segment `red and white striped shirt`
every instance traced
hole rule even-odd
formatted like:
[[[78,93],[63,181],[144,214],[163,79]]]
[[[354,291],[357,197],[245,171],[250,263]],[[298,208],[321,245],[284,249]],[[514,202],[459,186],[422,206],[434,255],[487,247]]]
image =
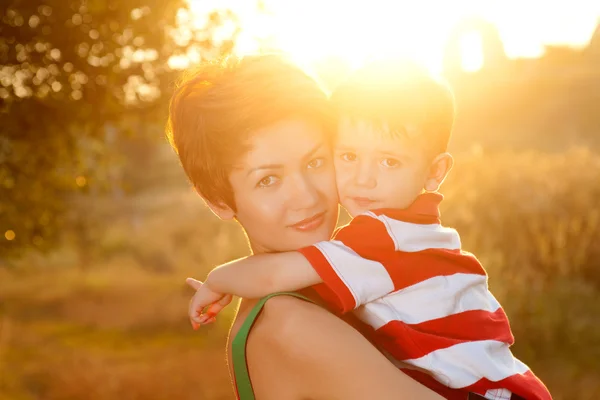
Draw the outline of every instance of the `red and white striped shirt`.
[[[501,306],[488,289],[487,274],[475,256],[462,250],[458,232],[441,225],[438,206],[443,197],[437,193],[427,193],[419,196],[409,208],[402,210],[387,209],[371,211],[355,217],[350,224],[340,229],[331,241],[322,242],[300,250],[325,282],[313,288],[334,310],[343,313],[353,310],[354,314],[372,332],[370,339],[394,358],[409,366],[405,372],[448,398],[465,398],[468,392],[478,393],[489,399],[509,399],[512,393],[527,399],[552,399],[548,390],[526,365],[514,357],[509,348],[514,342],[508,319]]]

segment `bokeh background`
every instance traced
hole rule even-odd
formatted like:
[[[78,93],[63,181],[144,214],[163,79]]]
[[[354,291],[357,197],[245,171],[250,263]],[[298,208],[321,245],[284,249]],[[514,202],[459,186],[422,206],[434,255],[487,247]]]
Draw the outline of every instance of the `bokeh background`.
[[[377,57],[403,56],[415,59],[450,80],[457,97],[458,115],[451,146],[457,164],[442,191],[444,222],[460,231],[465,249],[476,254],[490,273],[490,287],[507,310],[516,338],[515,353],[545,381],[556,399],[599,399],[600,395],[600,27],[600,6],[587,1],[440,1],[396,2],[375,0],[351,2],[318,1],[48,0],[1,0],[0,5],[0,400],[63,399],[233,399],[223,352],[233,306],[212,327],[193,332],[185,315],[191,292],[183,283],[188,274],[201,279],[215,265],[249,253],[238,225],[217,221],[192,191],[163,135],[169,96],[182,69],[224,55],[284,49],[331,90],[353,69]]]

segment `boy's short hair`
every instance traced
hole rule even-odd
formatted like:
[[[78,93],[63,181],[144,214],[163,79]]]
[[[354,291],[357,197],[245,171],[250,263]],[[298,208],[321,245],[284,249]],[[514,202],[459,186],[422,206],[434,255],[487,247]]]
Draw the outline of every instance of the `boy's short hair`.
[[[392,133],[398,133],[420,138],[427,150],[437,153],[446,152],[454,121],[455,106],[453,93],[446,83],[436,78],[425,69],[414,63],[403,61],[380,61],[368,65],[358,70],[332,93],[332,102],[340,115],[355,120],[364,120],[383,126]]]
[[[185,172],[197,191],[207,200],[215,204],[222,202],[235,210],[235,200],[229,180],[229,174],[239,158],[248,150],[247,139],[252,131],[288,118],[306,119],[322,125],[327,133],[332,132],[333,115],[326,95],[314,79],[281,55],[272,54],[240,58],[230,57],[218,62],[204,64],[197,69],[186,73],[171,98],[167,128],[167,137],[178,155]]]

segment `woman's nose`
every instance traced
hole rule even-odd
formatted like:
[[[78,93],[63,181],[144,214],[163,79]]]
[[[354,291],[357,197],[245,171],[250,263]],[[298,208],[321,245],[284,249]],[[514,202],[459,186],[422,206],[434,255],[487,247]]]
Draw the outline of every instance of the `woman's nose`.
[[[290,197],[290,204],[292,204],[294,209],[306,209],[313,208],[319,203],[319,194],[317,188],[313,185],[311,180],[307,176],[301,175],[295,178],[291,184]]]

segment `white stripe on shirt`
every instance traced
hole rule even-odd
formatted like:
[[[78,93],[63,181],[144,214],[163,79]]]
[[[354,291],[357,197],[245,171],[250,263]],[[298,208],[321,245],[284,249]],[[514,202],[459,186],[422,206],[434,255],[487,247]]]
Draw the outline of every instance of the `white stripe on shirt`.
[[[385,268],[381,263],[363,258],[350,248],[346,246],[340,241],[333,240],[328,242],[320,242],[315,245],[321,252],[336,273],[348,288],[354,297],[355,305],[367,303],[394,291],[394,284],[389,274]]]
[[[378,216],[372,212],[367,212],[363,214],[376,219],[382,222],[385,226],[389,235],[394,242],[396,251],[413,252],[422,251],[428,249],[446,249],[455,250],[461,248],[460,236],[458,235],[457,231],[451,228],[444,227],[439,224],[426,224],[428,225],[410,223],[393,219],[383,215]]]
[[[479,310],[493,312],[500,308],[500,304],[488,290],[487,285],[487,277],[483,275],[458,273],[447,276],[436,276],[390,294],[382,298],[373,301],[358,308],[355,313],[362,321],[377,329],[394,320],[399,320],[408,324],[415,324],[444,317],[466,311]],[[351,287],[361,287],[360,278],[346,283]],[[361,289],[366,292],[368,287]]]
[[[491,381],[500,381],[513,375],[526,373],[529,369],[526,365],[514,357],[506,343],[492,340],[465,342],[446,348],[434,351],[418,359],[404,360],[404,362],[427,370],[440,382],[451,388],[461,388],[472,385],[481,379],[486,378]]]

